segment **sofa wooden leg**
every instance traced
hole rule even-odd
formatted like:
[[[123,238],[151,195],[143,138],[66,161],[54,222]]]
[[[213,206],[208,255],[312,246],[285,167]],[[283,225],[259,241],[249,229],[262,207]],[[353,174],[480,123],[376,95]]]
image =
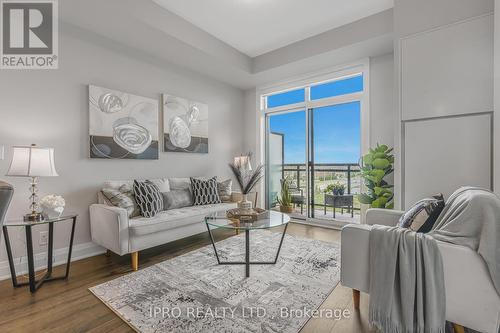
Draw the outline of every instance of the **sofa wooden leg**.
[[[353,289],[353,298],[354,308],[355,310],[359,310],[360,306],[360,291],[358,290]]]
[[[465,331],[463,326],[459,325],[454,323],[453,325],[454,331],[454,333],[464,333]]]
[[[105,253],[106,257],[110,257],[111,256],[111,252],[108,248],[106,251],[106,255]]]
[[[139,258],[139,252],[135,252],[131,253],[131,266],[133,271],[137,271],[138,270]]]

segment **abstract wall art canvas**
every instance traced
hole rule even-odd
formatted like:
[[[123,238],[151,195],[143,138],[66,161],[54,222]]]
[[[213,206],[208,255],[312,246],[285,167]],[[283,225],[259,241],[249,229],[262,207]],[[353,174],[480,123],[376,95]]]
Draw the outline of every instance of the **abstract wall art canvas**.
[[[119,159],[158,159],[159,135],[158,104],[157,100],[143,97],[119,91],[92,85],[89,85],[89,124],[90,158]]]
[[[163,94],[163,110],[164,152],[208,153],[208,105],[198,102],[170,95]]]

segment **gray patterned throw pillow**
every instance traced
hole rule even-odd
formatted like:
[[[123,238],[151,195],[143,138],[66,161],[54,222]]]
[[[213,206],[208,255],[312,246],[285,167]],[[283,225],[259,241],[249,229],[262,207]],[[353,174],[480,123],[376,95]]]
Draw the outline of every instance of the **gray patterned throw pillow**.
[[[401,227],[410,229],[417,232],[426,233],[430,231],[444,207],[444,199],[441,193],[430,198],[426,198],[421,200],[416,203],[400,217],[398,224]]]
[[[216,204],[221,203],[221,201],[218,194],[216,177],[207,180],[191,178],[191,183],[194,200],[194,205],[199,205]]]
[[[158,213],[163,210],[163,198],[161,193],[158,187],[154,184],[148,181],[142,182],[134,180],[134,184],[133,188],[136,201],[140,209],[141,215],[145,217],[154,217]]]
[[[129,217],[134,217],[140,215],[139,208],[135,200],[133,190],[131,187],[125,184],[116,189],[112,188],[103,188],[101,191],[107,200],[114,206],[126,209]]]

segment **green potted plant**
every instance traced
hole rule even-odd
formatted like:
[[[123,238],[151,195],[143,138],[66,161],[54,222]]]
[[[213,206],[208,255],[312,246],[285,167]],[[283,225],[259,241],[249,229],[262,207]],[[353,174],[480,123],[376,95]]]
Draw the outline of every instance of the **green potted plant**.
[[[370,205],[371,208],[379,208],[392,209],[394,205],[393,199],[394,195],[392,189],[393,185],[388,184],[385,178],[394,171],[393,167],[394,157],[391,153],[394,148],[390,148],[386,145],[378,145],[374,148],[370,148],[368,153],[361,158],[361,175],[364,181],[367,191],[358,195],[358,199],[360,203]]]
[[[288,178],[286,178],[281,181],[281,190],[280,195],[277,199],[278,203],[280,206],[280,211],[284,213],[293,213],[292,196],[290,192],[290,182]]]
[[[328,185],[324,191],[324,193],[328,193],[330,192],[334,195],[344,195],[345,191],[345,185],[338,182],[331,184]]]

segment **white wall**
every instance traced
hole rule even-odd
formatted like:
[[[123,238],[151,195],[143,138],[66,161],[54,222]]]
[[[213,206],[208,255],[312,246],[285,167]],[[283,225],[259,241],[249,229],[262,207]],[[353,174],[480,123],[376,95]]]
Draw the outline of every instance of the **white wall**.
[[[396,0],[394,9],[395,101],[396,115],[395,124],[396,170],[395,174],[396,208],[404,208],[410,205],[418,198],[432,194],[438,189],[446,196],[460,186],[471,185],[491,187],[492,168],[491,137],[481,135],[491,118],[482,116],[480,121],[459,121],[456,117],[473,117],[476,113],[493,112],[493,21],[491,15],[494,1],[488,0],[475,1],[461,0]],[[442,158],[447,158],[449,162],[463,163],[461,156],[464,150],[471,152],[466,165],[461,168],[443,168]],[[475,140],[464,141],[465,147],[455,145],[452,136],[462,133],[482,139],[481,143]],[[479,159],[484,167],[475,178],[467,177],[464,170],[470,170]],[[422,176],[421,168],[432,168],[432,175]],[[442,132],[435,130],[435,122],[439,122]],[[411,168],[406,168],[405,159],[412,162]],[[427,154],[431,149],[438,150],[436,154]],[[424,142],[434,142],[437,144],[424,146]],[[455,133],[446,132],[451,128],[455,128]],[[443,140],[444,135],[450,140]],[[407,137],[404,132],[412,134]]]
[[[395,114],[393,102],[394,86],[394,64],[393,53],[371,58],[370,59],[370,138],[370,142],[372,146],[378,143],[390,146],[394,146],[394,120]]]
[[[60,68],[56,70],[5,70],[0,73],[0,145],[6,145],[5,160],[0,160],[0,174],[5,175],[10,163],[12,145],[28,145],[32,143],[55,148],[56,166],[60,176],[55,178],[44,178],[40,180],[40,195],[55,193],[65,197],[67,204],[66,210],[79,213],[74,244],[88,243],[90,239],[88,208],[90,204],[96,201],[96,192],[106,179],[128,179],[167,176],[207,176],[216,175],[223,178],[231,176],[227,164],[234,156],[242,151],[243,136],[242,131],[243,91],[175,66],[161,67],[151,61],[146,55],[115,44],[94,35],[80,35],[73,32],[69,33],[62,29],[59,42],[60,48]],[[159,99],[162,91],[206,102],[209,107],[209,154],[160,153],[160,160],[101,160],[88,158],[88,84],[95,84],[152,98]],[[8,213],[8,219],[20,216],[28,209],[28,179],[1,177],[15,186],[14,199]],[[24,256],[24,234],[11,230],[15,257]],[[69,224],[56,227],[55,248],[62,248],[66,246]],[[5,259],[5,251],[2,243],[0,261]],[[34,240],[37,246],[39,236],[35,233]],[[45,249],[35,246],[37,252]],[[6,267],[0,262],[0,269]]]
[[[494,189],[496,194],[500,196],[500,0],[495,0],[494,25],[494,109],[495,113],[494,120],[494,141],[493,143],[495,148],[494,153],[494,160],[493,164],[494,168]]]
[[[259,140],[258,133],[258,125],[257,114],[259,106],[257,104],[257,93],[255,88],[244,91],[244,114],[243,118],[244,126],[243,130],[244,136],[244,151],[248,151],[252,152],[258,156],[258,144]]]
[[[374,146],[378,143],[387,145],[394,148],[394,134],[395,136],[394,126],[395,110],[393,102],[394,96],[394,58],[392,53],[386,55],[370,58],[370,136],[370,145]],[[394,181],[394,173],[387,177],[387,180],[391,185]]]

